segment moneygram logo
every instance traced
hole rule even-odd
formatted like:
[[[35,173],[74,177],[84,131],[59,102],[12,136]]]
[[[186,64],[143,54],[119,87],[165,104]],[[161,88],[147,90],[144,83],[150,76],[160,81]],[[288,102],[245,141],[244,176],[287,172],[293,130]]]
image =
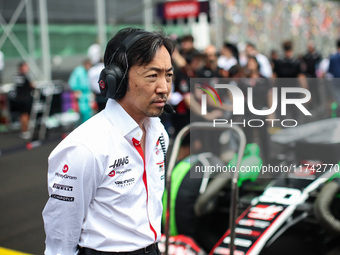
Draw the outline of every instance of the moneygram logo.
[[[242,90],[234,84],[215,84],[214,87],[206,85],[197,88],[205,92],[201,96],[201,115],[207,115],[207,94],[211,97],[217,106],[217,102],[214,96],[208,89],[212,91],[218,99],[222,106],[222,101],[216,89],[219,89],[220,93],[230,92],[232,99],[233,116],[245,116],[245,106],[247,106],[249,110],[253,115],[260,116],[268,116],[276,112],[279,104],[279,94],[280,96],[280,116],[287,116],[287,105],[294,105],[306,116],[312,115],[306,108],[304,105],[306,103],[311,99],[311,95],[310,91],[304,88],[292,87],[283,87],[279,89],[275,87],[272,90],[272,104],[266,109],[257,109],[254,107],[253,88],[248,86],[247,91],[247,95],[245,96]],[[275,122],[280,122],[282,127],[295,127],[299,123],[294,119],[267,119],[263,120],[263,117],[259,119],[242,120],[244,121],[233,122],[233,120],[219,119],[214,119],[213,122],[214,126],[228,123],[232,125],[235,124],[246,126],[247,125],[251,127],[260,127],[264,125],[264,121],[268,122],[273,127]],[[296,98],[292,98],[295,94]],[[292,95],[289,98],[288,95]]]

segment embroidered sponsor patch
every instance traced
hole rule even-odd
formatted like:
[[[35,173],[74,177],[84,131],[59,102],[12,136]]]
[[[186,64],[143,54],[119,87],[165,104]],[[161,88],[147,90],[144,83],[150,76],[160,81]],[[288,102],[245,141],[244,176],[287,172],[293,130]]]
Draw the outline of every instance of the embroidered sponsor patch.
[[[72,202],[74,201],[74,197],[70,197],[58,195],[56,194],[52,194],[51,197],[52,198],[67,202]]]
[[[53,188],[55,189],[67,191],[73,191],[73,187],[71,186],[63,185],[55,183],[54,182]]]

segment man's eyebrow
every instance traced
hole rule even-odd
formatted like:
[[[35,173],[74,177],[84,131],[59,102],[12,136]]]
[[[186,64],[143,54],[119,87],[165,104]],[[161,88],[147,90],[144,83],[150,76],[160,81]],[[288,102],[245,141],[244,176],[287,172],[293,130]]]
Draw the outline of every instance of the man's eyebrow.
[[[165,69],[162,68],[154,67],[150,67],[146,69],[145,72],[152,71],[161,72]],[[168,69],[164,71],[169,72],[173,70],[173,69],[172,65],[169,69]]]

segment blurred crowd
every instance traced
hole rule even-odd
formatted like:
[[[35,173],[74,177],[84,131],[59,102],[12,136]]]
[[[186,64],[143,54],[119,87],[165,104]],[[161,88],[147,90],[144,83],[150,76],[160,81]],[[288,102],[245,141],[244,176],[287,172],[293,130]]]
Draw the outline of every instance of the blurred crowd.
[[[212,120],[218,118],[228,119],[232,118],[232,98],[230,94],[220,94],[222,103],[217,105],[210,102],[208,96],[208,112],[203,116],[200,111],[200,95],[196,94],[204,92],[201,90],[194,90],[189,82],[193,78],[210,78],[209,82],[211,86],[219,79],[231,79],[243,92],[246,98],[250,86],[253,94],[253,105],[255,109],[269,109],[272,104],[272,88],[278,85],[271,81],[277,78],[297,78],[286,86],[307,88],[311,93],[312,99],[308,106],[310,110],[317,110],[320,102],[318,82],[307,82],[307,78],[340,78],[340,39],[336,43],[333,56],[322,56],[310,41],[306,46],[305,53],[298,56],[294,55],[294,46],[292,41],[284,41],[281,46],[282,51],[273,50],[267,54],[258,51],[255,43],[237,44],[225,42],[221,48],[217,48],[213,45],[209,45],[204,50],[199,50],[194,47],[195,43],[192,35],[188,34],[176,39],[177,47],[173,55],[174,76],[172,91],[168,101],[177,113],[172,115],[162,115],[161,119],[172,138],[196,116],[198,120]],[[95,43],[88,48],[87,58],[72,71],[67,82],[67,90],[73,103],[69,106],[80,115],[79,124],[85,121],[105,107],[106,99],[101,96],[98,84],[98,77],[104,66],[101,56],[101,50],[99,44]],[[28,68],[27,63],[21,62],[18,67],[18,74],[15,81],[16,87],[16,101],[24,102],[20,110],[20,117],[23,139],[27,130],[28,114],[33,101],[31,91],[34,87],[27,76]],[[243,127],[248,143],[255,142],[259,144],[265,159],[269,152],[269,130],[266,123],[265,127],[257,128]],[[179,154],[180,160],[189,154],[189,138],[183,140],[183,145]],[[332,92],[336,103],[340,103],[340,85],[334,84]],[[278,118],[278,116],[255,116],[246,109],[245,119],[258,118]],[[288,111],[292,118],[299,119],[297,108]],[[4,68],[0,61],[0,71]],[[20,106],[13,104],[13,109]],[[0,59],[4,59],[2,53]]]
[[[259,110],[271,108],[272,102],[272,87],[300,87],[310,90],[312,99],[307,106],[310,111],[317,111],[320,106],[320,84],[312,78],[339,78],[340,40],[337,41],[335,54],[331,56],[322,56],[311,41],[307,44],[305,53],[298,56],[294,55],[294,46],[292,41],[283,41],[281,47],[283,51],[272,50],[269,55],[259,52],[253,42],[249,42],[244,45],[225,42],[222,48],[218,49],[213,45],[209,45],[202,52],[194,48],[194,39],[190,34],[178,39],[178,46],[173,55],[173,59],[175,70],[173,90],[170,100],[177,113],[169,118],[165,118],[166,126],[170,127],[171,132],[175,137],[182,128],[193,120],[231,119],[237,116],[232,116],[232,98],[230,94],[226,95],[220,94],[223,104],[209,103],[210,97],[207,97],[209,106],[207,114],[201,114],[198,102],[201,98],[197,95],[197,91],[201,92],[203,90],[194,90],[190,85],[190,78],[210,78],[209,82],[212,87],[216,82],[216,78],[226,79],[239,87],[242,91],[246,102],[248,87],[252,88],[253,107]],[[248,143],[256,142],[260,145],[264,161],[269,160],[270,149],[269,136],[269,129],[265,119],[279,119],[283,116],[256,116],[245,108],[244,120],[257,119],[263,119],[264,126],[257,128],[241,125],[245,133]],[[300,124],[304,121],[297,107],[292,106],[287,109],[288,118],[298,120]],[[189,140],[183,142],[180,159],[189,154]],[[336,95],[339,85],[335,84],[332,88],[336,103],[340,102]],[[211,139],[213,143],[218,144],[218,139]],[[291,98],[298,98],[300,94],[294,94]]]

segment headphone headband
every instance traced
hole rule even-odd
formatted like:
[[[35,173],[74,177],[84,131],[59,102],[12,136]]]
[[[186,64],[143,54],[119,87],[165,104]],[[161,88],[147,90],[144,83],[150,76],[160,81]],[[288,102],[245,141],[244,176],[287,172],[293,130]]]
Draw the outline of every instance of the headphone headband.
[[[121,50],[126,53],[127,53],[133,44],[144,37],[148,34],[149,34],[148,32],[141,30],[143,31],[137,31],[132,33],[126,37],[118,48],[117,51]]]
[[[140,30],[142,31],[138,31],[134,32],[127,36],[117,48],[105,64],[109,67],[111,64],[114,57],[118,51],[120,51],[126,54],[134,43],[138,41],[140,39],[144,37],[149,33],[146,31]]]

